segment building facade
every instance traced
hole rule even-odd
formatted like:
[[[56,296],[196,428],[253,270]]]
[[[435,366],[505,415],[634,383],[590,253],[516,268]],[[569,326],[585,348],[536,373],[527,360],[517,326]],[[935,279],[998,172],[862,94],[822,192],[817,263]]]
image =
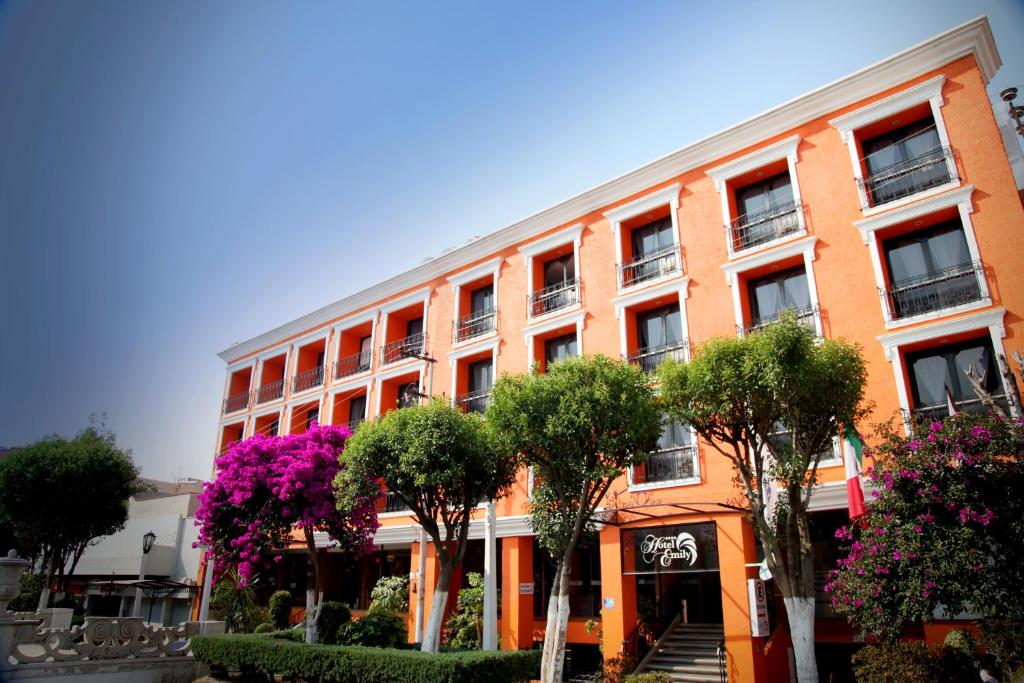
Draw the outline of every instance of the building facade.
[[[311,423],[354,424],[430,396],[446,396],[468,411],[484,409],[491,384],[500,373],[540,372],[563,356],[604,353],[653,369],[666,355],[682,359],[711,337],[750,334],[792,309],[821,338],[845,337],[862,345],[876,418],[921,419],[946,412],[947,390],[964,410],[979,404],[962,370],[978,368],[992,395],[1007,396],[999,360],[1024,346],[1024,252],[1019,243],[1024,211],[1011,163],[1021,152],[1006,146],[985,87],[1001,64],[987,21],[982,17],[686,147],[367,289],[221,352],[227,368],[216,450],[255,433],[299,433]],[[580,663],[600,641],[606,654],[635,649],[638,622],[673,609],[685,623],[722,628],[730,681],[769,680],[767,670],[787,665],[785,629],[753,636],[747,580],[756,577],[759,559],[752,529],[728,503],[737,496],[729,463],[683,425],[667,424],[656,454],[622,478],[605,501],[609,521],[573,567],[569,650]],[[551,566],[533,538],[527,517],[531,480],[524,470],[510,495],[496,502],[501,647],[530,648],[542,638]],[[432,550],[396,501],[382,495],[377,557],[366,571],[414,576],[409,636],[415,639],[437,573]],[[842,456],[838,443],[823,458],[812,508],[822,519],[820,570],[829,569],[828,535],[847,515]],[[817,632],[821,647],[852,642],[852,632],[822,604]],[[682,571],[677,560],[651,553],[685,532],[695,541],[698,560]],[[482,541],[474,540],[462,569],[482,568]],[[365,599],[365,590],[339,578],[354,605]],[[470,538],[484,538],[482,508]]]

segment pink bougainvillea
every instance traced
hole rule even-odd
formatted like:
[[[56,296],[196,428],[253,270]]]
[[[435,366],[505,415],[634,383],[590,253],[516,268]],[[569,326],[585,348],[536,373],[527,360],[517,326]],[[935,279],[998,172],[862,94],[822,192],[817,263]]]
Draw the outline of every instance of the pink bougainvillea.
[[[343,550],[356,556],[369,552],[373,546],[373,535],[378,525],[372,488],[367,486],[368,494],[348,499],[349,503],[339,510],[333,485],[340,466],[339,457],[351,432],[347,426],[322,426],[313,424],[305,434],[282,436],[256,435],[236,444],[216,461],[217,471],[215,479],[204,486],[195,523],[200,526],[199,543],[208,545],[215,561],[214,572],[217,577],[229,566],[236,566],[242,579],[247,581],[259,570],[281,560],[281,554],[295,539],[294,532],[298,531],[301,539],[309,532],[325,532]]]

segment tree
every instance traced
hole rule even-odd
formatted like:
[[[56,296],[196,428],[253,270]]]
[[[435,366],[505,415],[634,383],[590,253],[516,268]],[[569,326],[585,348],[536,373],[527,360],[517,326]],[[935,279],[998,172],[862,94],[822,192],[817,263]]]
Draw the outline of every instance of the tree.
[[[430,538],[441,565],[421,648],[425,652],[436,652],[439,646],[440,630],[453,571],[464,555],[472,512],[482,500],[498,498],[514,483],[517,460],[514,454],[498,454],[484,422],[479,415],[463,413],[440,399],[434,399],[426,405],[395,410],[371,423],[363,423],[350,441],[345,453],[346,466],[339,477],[339,504],[347,506],[347,489],[367,478],[378,479],[405,503]]]
[[[446,623],[448,634],[448,646],[455,649],[480,649],[482,640],[482,628],[484,605],[484,585],[483,576],[477,572],[470,572],[465,576],[469,585],[459,590],[456,610],[450,616]]]
[[[798,678],[802,683],[818,680],[814,650],[814,572],[808,506],[817,478],[817,467],[823,453],[831,452],[833,440],[842,427],[853,428],[864,415],[862,400],[867,373],[858,348],[842,340],[816,341],[813,334],[789,313],[780,321],[746,337],[713,339],[700,348],[690,363],[666,362],[658,371],[670,415],[691,425],[705,442],[731,462],[746,500],[746,508],[765,553],[766,561],[785,603],[792,638]],[[770,507],[769,490],[778,490],[778,504]]]
[[[207,545],[214,560],[214,576],[219,578],[229,566],[236,566],[243,586],[260,569],[281,560],[280,553],[291,545],[293,531],[301,532],[307,552],[306,640],[310,643],[316,642],[316,610],[322,595],[314,532],[324,532],[345,551],[356,557],[371,551],[377,523],[375,506],[377,490],[370,481],[351,487],[346,507],[337,506],[333,482],[340,469],[339,458],[350,432],[347,427],[314,425],[303,434],[280,436],[256,435],[236,444],[216,461],[217,471],[215,479],[205,485],[195,523],[200,526],[199,542]]]
[[[519,453],[533,470],[535,485],[531,501],[531,520],[540,545],[548,550],[555,562],[554,580],[548,606],[541,677],[545,683],[561,681],[569,612],[569,576],[572,558],[582,538],[593,531],[594,514],[615,479],[621,476],[627,467],[644,462],[656,445],[661,421],[649,380],[638,367],[601,356],[582,358],[571,358],[552,364],[546,374],[505,375],[495,383],[486,417],[495,430],[501,449],[508,455]]]
[[[86,548],[97,543],[101,538],[123,529],[127,519],[129,498],[144,488],[129,452],[118,448],[114,435],[99,424],[93,424],[71,439],[54,436],[15,450],[0,463],[0,523],[9,529],[20,551],[38,563],[45,577],[38,608],[46,608],[49,598],[49,589],[56,577],[59,587],[73,573]]]
[[[846,616],[862,633],[888,639],[897,639],[906,623],[931,621],[939,609],[950,617],[965,610],[983,616],[1024,620],[1024,505],[1020,493],[1024,488],[1024,426],[995,415],[979,416],[962,413],[938,422],[919,425],[909,438],[895,431],[891,425],[884,427],[869,476],[876,486],[876,501],[859,523],[839,529],[836,534],[844,543],[845,552],[826,587],[835,609]]]

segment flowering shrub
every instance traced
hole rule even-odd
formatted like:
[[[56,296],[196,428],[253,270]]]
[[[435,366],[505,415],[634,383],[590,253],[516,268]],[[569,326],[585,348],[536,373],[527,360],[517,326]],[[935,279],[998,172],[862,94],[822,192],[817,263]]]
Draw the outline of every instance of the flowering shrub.
[[[199,543],[208,545],[215,561],[215,578],[230,566],[235,566],[244,585],[258,570],[281,560],[280,554],[293,540],[293,530],[325,532],[347,552],[360,556],[371,550],[373,535],[377,527],[374,487],[368,487],[364,494],[350,498],[351,504],[342,510],[338,509],[333,482],[339,471],[339,457],[351,432],[346,427],[312,425],[306,433],[286,436],[256,435],[238,443],[216,461],[217,477],[204,486],[195,523],[200,526]]]
[[[967,611],[983,616],[1024,616],[1024,498],[1020,495],[1024,487],[1024,425],[997,417],[960,414],[942,421],[918,426],[909,438],[897,433],[890,426],[882,431],[882,443],[874,454],[877,463],[867,474],[875,486],[875,502],[858,522],[835,532],[846,549],[824,590],[831,594],[833,608],[846,616],[865,635],[894,639],[908,622],[931,621],[939,607],[948,616]]]

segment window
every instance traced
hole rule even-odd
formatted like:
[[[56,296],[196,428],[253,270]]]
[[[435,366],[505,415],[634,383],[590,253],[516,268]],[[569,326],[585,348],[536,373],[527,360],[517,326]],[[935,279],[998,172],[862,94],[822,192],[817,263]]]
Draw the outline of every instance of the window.
[[[319,407],[315,407],[307,411],[305,425],[306,429],[309,429],[311,427],[312,423],[318,421],[319,415]]]
[[[563,336],[551,339],[545,341],[545,368],[554,362],[577,355],[577,341],[575,332]]]
[[[420,398],[420,391],[418,381],[414,381],[398,386],[398,408],[404,408],[418,405]]]
[[[789,451],[793,449],[792,438],[792,432],[788,430],[783,422],[779,421],[773,425],[773,432],[769,435],[769,439],[776,450],[781,453]],[[834,441],[826,449],[821,452],[819,460],[819,465],[826,464],[835,464],[843,461]]]
[[[418,317],[408,321],[406,325],[406,337],[413,337],[422,335],[424,324],[423,326],[424,321],[422,317]]]
[[[573,255],[566,255],[544,263],[544,288],[566,285],[575,279],[575,267]]]
[[[799,267],[784,271],[765,277],[751,280],[748,284],[748,291],[751,314],[751,328],[755,329],[777,320],[784,310],[794,310],[800,320],[810,316],[813,323],[813,313],[805,268]]]
[[[483,413],[489,402],[489,396],[493,381],[493,359],[487,359],[468,364],[468,393],[458,397],[457,404],[463,407],[466,411]]]
[[[947,183],[951,180],[947,160],[947,151],[943,148],[933,117],[929,117],[887,132],[862,142],[866,175],[864,180],[866,192],[871,205],[881,204]]]
[[[352,398],[349,403],[349,425],[353,430],[365,419],[366,415],[367,396],[363,395]]]
[[[789,172],[787,171],[751,185],[736,189],[736,203],[737,217],[732,223],[732,233],[733,249],[737,251],[748,248],[783,237],[800,229],[799,207],[795,201]]]
[[[885,240],[883,246],[891,283],[889,296],[894,319],[917,315],[979,300],[981,293],[976,266],[972,261],[964,231],[959,222],[949,222],[921,232]]]
[[[658,252],[669,247],[673,247],[675,243],[671,218],[667,217],[633,230],[631,236],[634,259],[638,259]]]
[[[621,266],[619,270],[620,287],[628,287],[673,273],[679,272],[679,257],[671,217],[667,217],[634,229],[631,233],[633,260]]]
[[[475,315],[480,315],[490,311],[494,308],[494,289],[493,285],[487,285],[471,292],[471,312]]]
[[[358,360],[358,372],[369,370],[371,362],[372,352],[372,335],[368,335],[360,338],[360,348]]]
[[[270,436],[277,436],[279,432],[279,419],[274,419],[270,424],[267,430],[267,434]]]
[[[984,412],[984,407],[967,378],[966,371],[972,368],[982,380],[985,389],[994,396],[1003,397],[1003,390],[990,339],[986,338],[967,341],[937,349],[906,353],[906,364],[910,378],[915,417],[924,420],[946,417],[948,413],[948,401],[952,400],[957,410],[965,410],[971,412]]]
[[[492,332],[496,329],[495,301],[494,286],[490,284],[474,290],[470,293],[470,314],[457,319],[455,326],[455,341],[461,341],[473,338]]]
[[[575,269],[575,262],[574,255],[570,254],[546,262],[543,267],[543,289],[533,293],[530,298],[530,316],[538,316],[577,304],[579,300]]]
[[[636,314],[638,350],[628,360],[638,363],[645,372],[653,372],[667,355],[671,355],[678,360],[683,360],[681,353],[669,353],[681,351],[687,345],[683,337],[680,304],[673,304],[664,307]]]
[[[688,480],[695,479],[697,472],[696,462],[697,452],[693,439],[693,433],[689,426],[666,418],[662,425],[662,433],[658,440],[657,450],[649,455],[645,464],[633,467],[632,484],[637,485]]]

